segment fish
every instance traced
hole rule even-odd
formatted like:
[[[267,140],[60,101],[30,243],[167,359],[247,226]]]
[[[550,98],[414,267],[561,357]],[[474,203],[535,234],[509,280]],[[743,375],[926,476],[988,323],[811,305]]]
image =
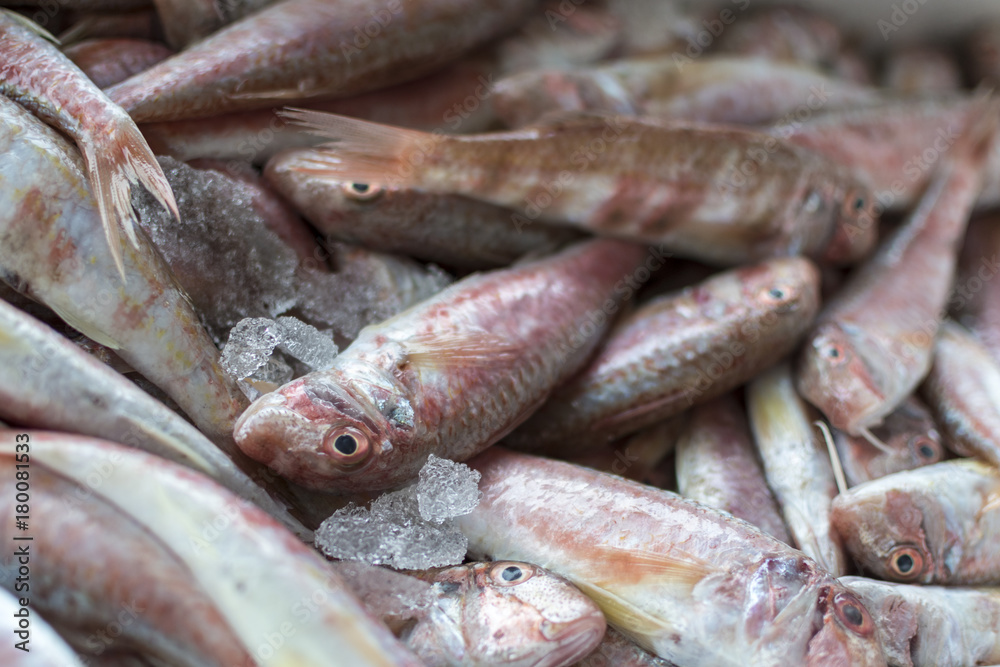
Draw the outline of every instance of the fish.
[[[959,261],[958,273],[948,303],[950,314],[961,324],[967,328],[990,353],[995,361],[1000,362],[1000,282],[996,278],[1000,271],[1000,219],[992,213],[978,215],[970,222]]]
[[[834,528],[831,519],[831,502],[838,493],[834,471],[820,432],[813,424],[815,416],[796,391],[790,366],[787,361],[776,365],[756,377],[747,385],[746,398],[749,421],[768,485],[774,493],[795,546],[814,559],[831,574],[838,576],[845,573],[848,563],[840,535]]]
[[[653,55],[682,50],[703,28],[696,15],[678,3],[658,0],[601,0],[595,5],[622,25],[622,42],[619,48],[621,58],[645,55]],[[552,18],[554,22],[571,15],[562,4],[558,13]]]
[[[198,473],[146,453],[103,441],[65,434],[0,432],[0,453],[5,471],[2,482],[3,534],[9,545],[15,532],[15,455],[28,460],[32,492],[30,526],[33,602],[41,603],[41,585],[65,593],[56,599],[55,609],[104,630],[108,622],[90,610],[103,604],[115,615],[123,611],[122,604],[135,602],[136,619],[127,630],[146,634],[145,648],[171,652],[166,665],[265,665],[305,667],[330,665],[330,655],[346,664],[415,667],[421,663],[376,619],[370,616],[336,573],[315,552],[259,510]],[[17,566],[12,548],[2,561],[5,571]],[[64,604],[69,593],[78,604]],[[42,553],[50,559],[43,566]]]
[[[831,518],[847,549],[862,569],[882,579],[906,583],[949,585],[997,585],[1000,581],[1000,483],[1000,471],[984,463],[970,459],[955,459],[907,471],[898,472],[851,488],[834,499]]]
[[[542,404],[555,386],[582,368],[611,323],[606,308],[617,307],[628,290],[624,283],[645,259],[647,249],[618,240],[583,241],[557,254],[492,272],[469,275],[431,298],[382,323],[365,328],[348,348],[340,353],[329,370],[312,372],[258,399],[244,412],[233,431],[238,445],[246,454],[300,485],[333,493],[391,489],[415,478],[430,453],[461,462],[501,439]]]
[[[949,449],[961,456],[978,458],[1000,468],[1000,370],[1000,366],[987,349],[965,329],[949,319],[943,323],[935,342],[933,367],[920,388],[921,394],[933,411],[945,435]]]
[[[161,156],[160,163],[176,195],[182,216],[180,224],[162,213],[149,198],[138,203],[140,225],[161,254],[199,314],[213,340],[221,344],[227,340],[231,329],[248,316],[272,318],[294,311],[300,319],[320,329],[330,329],[341,344],[349,343],[364,326],[382,321],[438,292],[452,280],[444,271],[429,269],[410,259],[340,244],[319,244],[299,214],[250,169],[245,172],[227,168],[225,164],[199,162],[194,166]]]
[[[98,88],[107,88],[165,59],[174,53],[171,49],[157,42],[146,40],[120,38],[118,39],[94,39],[78,42],[64,49],[63,53],[92,80]]]
[[[457,194],[516,210],[510,221],[519,229],[539,221],[574,226],[590,232],[664,246],[685,256],[716,264],[740,264],[776,256],[804,254],[837,263],[849,263],[865,255],[874,242],[876,224],[870,214],[871,196],[840,168],[819,157],[762,134],[738,128],[718,127],[585,112],[519,130],[457,136],[436,135],[301,109],[287,109],[281,115],[333,142],[324,153],[317,153],[313,165],[302,169],[333,179],[407,186],[438,194]]]
[[[1000,662],[1000,588],[959,588],[891,583],[860,577],[845,577],[839,580],[859,596],[873,616],[890,664],[902,667],[964,667],[972,665],[991,665]]]
[[[968,54],[973,77],[976,82],[982,81],[989,85],[995,85],[1000,82],[1000,25],[994,22],[990,22],[975,29],[969,37],[969,43]]]
[[[181,50],[209,36],[221,28],[272,4],[272,0],[154,0],[167,42],[174,49]]]
[[[675,474],[670,466],[677,442],[685,430],[689,415],[685,412],[642,429],[605,447],[575,455],[566,455],[563,459],[572,463],[611,473],[646,484],[663,488],[671,488],[675,483]]]
[[[676,667],[674,664],[647,651],[613,627],[609,627],[600,645],[592,653],[573,665],[573,667]]]
[[[302,539],[311,541],[312,535],[281,501],[274,499],[227,455],[180,416],[68,340],[28,315],[4,302],[0,304],[0,416],[29,427],[57,430],[92,436],[133,446],[202,472],[241,497],[253,502]],[[252,475],[254,466],[248,466]]]
[[[805,258],[783,258],[720,273],[691,287],[656,298],[624,317],[614,328],[603,348],[581,373],[555,391],[547,403],[506,439],[504,445],[517,450],[578,455],[736,388],[793,350],[811,323],[819,307],[819,275],[814,265]]]
[[[8,667],[84,667],[84,664],[68,644],[44,618],[39,616],[37,611],[26,604],[22,606],[21,601],[28,602],[27,598],[17,596],[4,589],[0,589],[0,613],[6,618],[18,619],[13,622],[15,638],[0,645],[0,660]],[[30,631],[16,627],[20,622],[19,616],[24,618]]]
[[[767,58],[780,61],[789,61],[829,68],[833,66],[844,49],[844,37],[839,26],[819,12],[805,7],[780,6],[774,7],[763,7],[742,16],[722,33],[712,47],[716,52]]]
[[[415,79],[430,72],[517,25],[534,4],[531,0],[500,1],[388,0],[374,4],[365,0],[292,0],[271,5],[224,28],[157,65],[110,88],[107,94],[139,123],[197,118],[243,110],[266,108],[296,100],[352,96]]]
[[[743,58],[720,55],[703,57],[679,67],[675,54],[652,58],[625,59],[583,69],[538,69],[502,78],[497,82],[493,102],[498,117],[510,128],[523,127],[544,118],[546,114],[575,111],[595,111],[711,123],[762,125],[783,117],[792,118],[798,109],[816,106],[825,110],[870,104],[880,99],[874,89],[833,78],[810,67],[760,58]]]
[[[988,97],[982,97],[970,112],[971,118],[961,139],[940,160],[928,188],[902,227],[883,243],[872,257],[856,269],[833,299],[825,305],[799,356],[796,381],[799,393],[822,412],[833,426],[856,437],[879,425],[913,391],[931,368],[933,344],[948,298],[965,229],[983,180],[981,169],[995,135],[998,113]]]
[[[88,12],[75,15],[73,24],[57,36],[60,44],[65,48],[86,39],[100,39],[119,38],[140,39],[148,41],[162,41],[162,28],[155,10],[151,7],[130,11],[108,12]]]
[[[281,194],[321,233],[345,243],[354,243],[385,252],[394,252],[464,270],[478,270],[506,266],[529,253],[544,254],[579,239],[583,236],[574,230],[546,225],[530,225],[519,229],[511,223],[512,210],[460,196],[425,193],[415,188],[329,179],[300,169],[309,165],[314,154],[313,150],[293,150],[280,153],[268,161],[264,173],[265,179]]]
[[[231,427],[247,402],[233,381],[225,375],[219,364],[219,352],[168,267],[139,227],[135,227],[139,246],[122,246],[127,281],[122,284],[112,252],[101,236],[102,221],[80,155],[72,145],[17,104],[0,95],[0,192],[4,195],[0,225],[0,278],[22,293],[51,308],[71,326],[93,340],[111,348],[130,365],[172,397],[205,435],[229,453],[236,453]]]
[[[402,622],[397,636],[429,667],[459,666],[468,667],[557,667],[570,664],[591,652],[602,640],[607,624],[598,606],[565,579],[529,563],[508,561],[470,563],[403,574],[372,567],[358,567],[358,563],[341,563],[337,569],[373,614]],[[412,591],[414,581],[426,586],[415,595]]]
[[[650,652],[679,665],[724,667],[730,665],[885,665],[871,617],[859,600],[810,558],[737,518],[669,492],[567,463],[513,452],[495,445],[468,463],[481,473],[482,500],[472,512],[455,520],[469,539],[471,557],[530,561],[571,581],[600,605],[609,623]]]
[[[910,396],[885,418],[883,425],[872,429],[872,436],[885,447],[881,449],[865,438],[852,436],[838,430],[833,431],[834,442],[840,459],[847,483],[852,486],[893,473],[939,462],[948,456],[935,420],[926,404],[914,396]]]
[[[135,218],[129,199],[131,184],[141,183],[176,219],[179,215],[173,195],[152,153],[132,119],[116,105],[70,60],[51,43],[54,38],[28,19],[7,10],[0,9],[0,93],[29,110],[47,123],[73,138],[83,157],[83,163],[95,197],[105,236],[121,279],[126,277],[120,232],[137,248],[139,242],[134,230]]]
[[[744,410],[735,395],[728,394],[692,408],[688,425],[677,443],[676,470],[679,494],[708,506],[726,511],[744,520],[786,544],[792,545],[792,539],[786,527],[776,500],[768,485],[755,451]]]
[[[963,87],[962,72],[956,60],[951,53],[941,49],[925,46],[890,50],[883,68],[882,83],[884,87],[905,94],[945,94],[957,92]]]

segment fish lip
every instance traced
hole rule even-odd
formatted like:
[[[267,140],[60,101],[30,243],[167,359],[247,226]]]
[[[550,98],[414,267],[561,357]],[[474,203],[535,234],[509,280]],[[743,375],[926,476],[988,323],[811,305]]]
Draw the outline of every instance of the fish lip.
[[[542,630],[543,635],[551,641],[557,643],[557,647],[534,663],[531,667],[553,667],[564,664],[573,664],[592,652],[598,646],[606,631],[606,620],[590,616],[563,624],[544,624]],[[564,643],[559,643],[561,638],[570,635],[576,635]],[[556,629],[554,633],[549,634],[552,629]]]

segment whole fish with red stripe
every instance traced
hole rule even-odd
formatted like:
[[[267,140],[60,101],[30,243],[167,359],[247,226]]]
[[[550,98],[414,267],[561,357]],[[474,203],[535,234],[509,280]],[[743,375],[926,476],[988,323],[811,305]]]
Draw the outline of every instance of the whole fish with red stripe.
[[[178,217],[177,207],[169,186],[144,138],[131,118],[108,98],[87,76],[49,41],[51,37],[35,24],[15,13],[0,9],[0,93],[24,106],[45,121],[73,138],[80,150],[97,204],[106,237],[119,273],[125,275],[119,232],[123,231],[134,247],[140,245],[133,228],[135,217],[129,198],[130,185],[140,181],[162,206]]]
[[[334,142],[313,154],[313,164],[300,169],[340,180],[409,186],[440,194],[458,194],[516,210],[510,220],[519,229],[536,221],[575,226],[590,232],[655,244],[704,261],[720,264],[739,264],[775,256],[804,254],[831,262],[849,263],[862,257],[875,241],[875,225],[869,209],[874,200],[846,171],[819,156],[758,133],[742,129],[666,122],[653,119],[587,114],[514,131],[462,136],[440,136],[306,110],[287,110],[283,115]]]
[[[617,290],[642,262],[646,252],[642,247],[618,241],[598,240],[577,244],[554,256],[489,273],[474,274],[391,319],[363,329],[356,340],[338,356],[331,369],[308,374],[253,402],[237,423],[234,434],[242,451],[299,484],[319,490],[343,493],[389,489],[415,478],[429,454],[463,461],[501,439],[539,407],[555,387],[582,367],[608,327],[607,303],[616,307],[626,291]]]
[[[836,666],[886,665],[873,623],[860,601],[810,558],[738,518],[664,491],[578,466],[492,447],[468,463],[481,473],[482,500],[472,512],[455,520],[469,539],[471,556],[531,561],[570,580],[599,604],[610,624],[661,657],[687,667],[819,665]]]

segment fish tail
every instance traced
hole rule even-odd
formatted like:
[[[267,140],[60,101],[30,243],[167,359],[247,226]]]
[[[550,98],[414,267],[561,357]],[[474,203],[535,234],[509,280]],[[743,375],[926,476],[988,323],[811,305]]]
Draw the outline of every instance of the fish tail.
[[[170,186],[152,152],[136,128],[130,126],[131,120],[120,123],[109,132],[107,142],[84,147],[84,156],[108,242],[117,268],[124,280],[124,271],[120,231],[124,231],[125,235],[134,246],[138,247],[139,243],[134,227],[137,221],[131,204],[130,193],[131,185],[138,182],[147,188],[160,204],[179,219],[179,212]]]
[[[416,185],[421,173],[420,165],[425,163],[443,137],[435,134],[370,122],[334,114],[302,109],[287,108],[278,112],[280,116],[316,135],[333,140],[315,152],[314,167],[306,167],[299,170],[339,180],[363,183],[390,183],[394,185]]]

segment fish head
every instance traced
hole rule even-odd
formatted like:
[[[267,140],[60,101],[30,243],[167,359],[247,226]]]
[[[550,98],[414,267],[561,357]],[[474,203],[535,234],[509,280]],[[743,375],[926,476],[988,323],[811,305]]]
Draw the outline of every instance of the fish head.
[[[943,558],[934,545],[940,550],[948,542],[946,517],[940,504],[923,491],[888,487],[892,479],[882,478],[855,487],[835,498],[832,505],[831,520],[849,552],[863,569],[882,579],[899,582],[930,584],[946,573],[942,571]]]
[[[873,193],[868,188],[855,184],[839,192],[837,198],[839,202],[832,234],[824,251],[820,258],[823,262],[841,265],[854,263],[871,253],[877,241],[878,218],[877,201]]]
[[[466,635],[469,639],[469,656],[476,656],[476,664],[513,665],[528,667],[549,667],[574,663],[590,653],[600,644],[606,629],[605,618],[596,604],[567,580],[544,569],[527,563],[511,561],[469,564],[473,583],[466,594],[475,597],[465,603]]]
[[[408,441],[414,429],[414,413],[411,405],[392,379],[374,367],[359,368],[354,365],[336,365],[328,370],[309,374],[257,399],[238,420],[234,429],[235,442],[245,454],[273,469],[280,475],[310,489],[333,492],[373,490],[364,481],[393,465],[393,452]]]
[[[775,258],[763,263],[741,269],[739,275],[745,303],[757,308],[762,312],[773,313],[780,315],[794,313],[815,313],[818,308],[820,299],[819,292],[820,275],[815,265],[808,259],[802,257]],[[809,322],[810,318],[804,316],[799,319],[803,322]]]
[[[859,598],[844,585],[834,580],[820,587],[817,602],[817,615],[820,620],[820,626],[808,643],[805,664],[810,667],[831,667],[882,666],[887,664],[882,645],[874,619]]]
[[[801,352],[797,371],[797,386],[799,393],[822,412],[836,428],[858,436],[861,429],[879,424],[885,404],[883,381],[877,369],[872,367],[861,352],[861,342],[837,323],[826,322],[819,325]]]

